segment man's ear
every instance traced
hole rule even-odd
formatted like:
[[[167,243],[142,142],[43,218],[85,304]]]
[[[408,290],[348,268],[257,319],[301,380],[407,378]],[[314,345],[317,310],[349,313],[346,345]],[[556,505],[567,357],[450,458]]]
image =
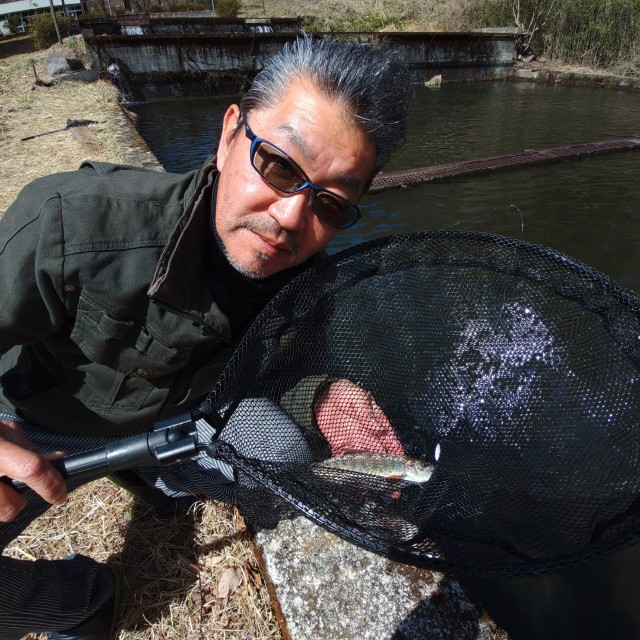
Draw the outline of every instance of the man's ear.
[[[223,125],[217,152],[216,157],[218,170],[221,171],[226,161],[234,135],[240,116],[240,109],[238,105],[232,104],[227,110],[223,118]]]

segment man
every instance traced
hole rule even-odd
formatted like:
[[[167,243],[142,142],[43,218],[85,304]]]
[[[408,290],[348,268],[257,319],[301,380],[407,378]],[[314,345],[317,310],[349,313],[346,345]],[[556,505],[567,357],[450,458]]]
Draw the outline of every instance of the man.
[[[303,38],[277,55],[264,67],[240,103],[227,109],[217,153],[199,172],[175,175],[87,162],[78,171],[41,178],[25,188],[0,222],[0,279],[3,295],[0,322],[0,475],[20,480],[33,489],[28,498],[0,482],[0,536],[2,546],[49,506],[66,500],[65,483],[40,451],[63,451],[69,454],[102,446],[117,437],[149,430],[157,420],[185,411],[208,392],[240,336],[270,297],[290,279],[313,263],[337,231],[356,222],[360,214],[355,204],[404,134],[409,93],[407,74],[397,55],[361,45]],[[51,639],[110,639],[117,605],[116,580],[110,568],[79,556],[59,561],[24,562],[0,556],[0,640],[14,640],[29,632],[48,632]],[[336,454],[357,447],[359,434],[376,433],[379,451],[403,451],[389,424],[367,393],[344,380],[325,385],[313,408],[320,432],[333,434],[340,415],[352,425],[348,435],[328,440]],[[219,469],[194,470],[195,464],[189,463],[144,477],[171,497],[193,492],[224,500],[231,496]]]

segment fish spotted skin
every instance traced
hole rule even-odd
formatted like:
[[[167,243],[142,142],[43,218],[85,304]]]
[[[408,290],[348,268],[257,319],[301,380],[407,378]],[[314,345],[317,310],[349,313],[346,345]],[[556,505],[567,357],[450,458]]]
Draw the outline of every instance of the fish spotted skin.
[[[402,480],[417,483],[425,483],[430,479],[433,472],[434,466],[416,459],[394,454],[366,453],[350,453],[328,459],[318,464],[323,468],[335,469],[376,476],[394,480]]]

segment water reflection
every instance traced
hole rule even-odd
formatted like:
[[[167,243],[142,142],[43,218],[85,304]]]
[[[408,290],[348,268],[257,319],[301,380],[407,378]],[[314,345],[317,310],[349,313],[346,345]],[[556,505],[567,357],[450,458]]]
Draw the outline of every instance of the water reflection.
[[[174,100],[133,105],[129,108],[135,115],[136,127],[166,171],[183,172],[199,168],[207,157],[215,150],[222,129],[222,118],[229,104],[234,101],[234,97]]]
[[[640,151],[626,151],[553,164],[434,182],[362,198],[363,221],[353,229],[338,235],[329,250],[334,251],[377,237],[410,231],[452,228],[492,232],[550,246],[610,275],[622,285],[640,291],[640,191],[636,186],[640,168]],[[417,90],[406,143],[394,156],[387,170],[422,166],[512,153],[531,148],[542,148],[637,135],[640,93],[579,87],[543,86],[524,83],[484,83]],[[511,581],[468,580],[468,584],[495,618],[517,640],[613,637],[619,639],[640,637],[640,546],[636,546],[615,556],[566,573]],[[167,171],[184,171],[197,168],[217,144],[223,112],[237,97],[157,103],[136,106],[140,132]]]
[[[428,183],[412,187],[365,197],[362,203],[364,221],[361,225],[333,241],[336,249],[373,237],[422,229],[452,228],[491,232],[550,246],[607,273],[624,286],[640,291],[640,267],[636,258],[640,237],[640,190],[633,188],[640,168],[640,152],[626,151],[547,165]]]
[[[637,134],[639,97],[632,92],[610,91],[587,87],[544,86],[527,83],[483,83],[471,85],[442,86],[439,90],[419,88],[411,115],[408,144],[394,156],[388,169],[412,167],[511,153],[525,149],[551,147],[616,137],[624,137]]]

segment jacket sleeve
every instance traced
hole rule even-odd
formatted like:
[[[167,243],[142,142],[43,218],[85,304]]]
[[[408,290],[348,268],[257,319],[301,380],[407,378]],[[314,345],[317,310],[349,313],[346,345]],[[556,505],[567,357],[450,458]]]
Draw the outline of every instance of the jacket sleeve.
[[[315,400],[324,389],[335,380],[326,375],[320,374],[305,377],[294,387],[285,393],[280,399],[280,405],[289,416],[293,418],[306,435],[308,441],[314,444],[314,451],[318,457],[328,457],[331,453],[330,447],[322,435],[316,422],[314,411]]]
[[[2,300],[0,307],[0,354],[16,345],[36,342],[59,331],[65,322],[66,312],[64,301],[63,264],[63,241],[60,197],[54,189],[47,185],[46,179],[39,179],[25,187],[16,200],[8,209],[0,221],[0,289]]]

